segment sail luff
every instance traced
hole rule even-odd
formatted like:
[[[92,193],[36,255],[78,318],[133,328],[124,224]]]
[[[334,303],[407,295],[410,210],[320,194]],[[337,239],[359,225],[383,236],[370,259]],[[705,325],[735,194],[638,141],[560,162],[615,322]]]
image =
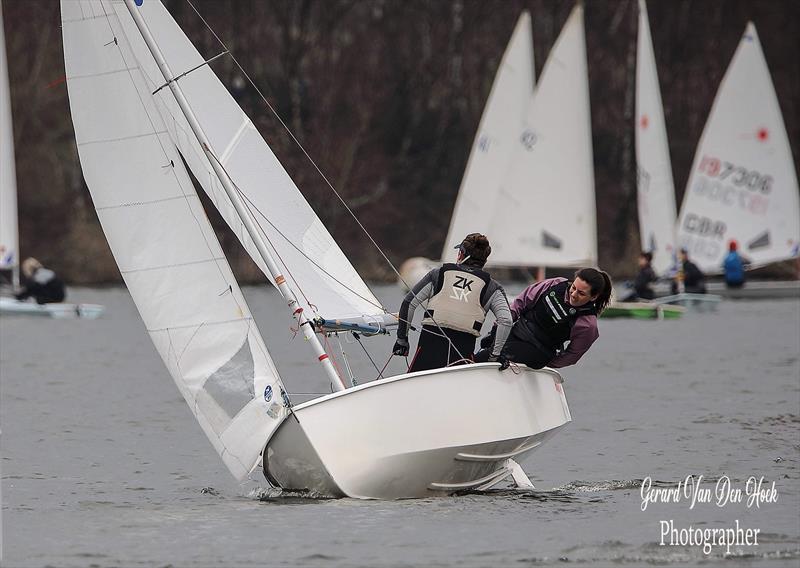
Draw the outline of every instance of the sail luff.
[[[13,130],[10,95],[10,88],[5,43],[5,36],[2,9],[2,2],[0,2],[0,270],[11,270],[14,287],[19,285],[19,253],[17,193]]]
[[[675,262],[675,232],[676,210],[672,172],[664,114],[645,0],[639,0],[639,21],[636,76],[636,121],[637,197],[641,250],[653,253],[652,267],[660,274],[666,273]]]
[[[297,323],[336,390],[344,390],[345,386],[321,344],[311,323],[298,303],[295,293],[281,272],[261,236],[245,205],[216,157],[208,156],[209,163],[223,187],[228,198],[233,205],[239,218],[253,241],[262,259],[266,264],[275,283],[286,300],[291,314]],[[208,138],[193,112],[176,79],[142,17],[134,0],[125,0],[127,8],[146,43],[162,74],[198,141],[206,152],[211,155],[211,147]]]

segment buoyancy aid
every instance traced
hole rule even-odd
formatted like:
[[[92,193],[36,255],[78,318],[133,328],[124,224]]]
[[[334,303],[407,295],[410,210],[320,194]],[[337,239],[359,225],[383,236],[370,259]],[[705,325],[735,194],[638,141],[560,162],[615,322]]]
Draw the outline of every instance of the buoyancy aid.
[[[596,315],[597,311],[593,301],[579,307],[572,307],[565,298],[572,282],[566,281],[555,285],[541,295],[533,306],[529,307],[520,314],[512,330],[512,334],[521,339],[538,345],[554,355],[563,349],[565,343],[570,337],[572,328],[576,320],[583,315]]]
[[[479,336],[485,317],[483,306],[485,302],[484,294],[487,290],[491,278],[489,274],[477,268],[447,263],[440,268],[438,280],[435,284],[433,294],[429,301],[422,321],[422,325],[435,325]]]
[[[730,283],[740,283],[744,281],[745,276],[743,263],[739,255],[735,252],[730,252],[726,257],[724,261],[724,276],[726,281]]]

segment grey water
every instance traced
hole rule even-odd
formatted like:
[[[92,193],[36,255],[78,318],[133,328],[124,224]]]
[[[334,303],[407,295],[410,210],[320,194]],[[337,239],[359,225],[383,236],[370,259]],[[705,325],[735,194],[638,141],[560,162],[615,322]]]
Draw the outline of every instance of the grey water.
[[[107,312],[99,321],[0,317],[0,445],[2,477],[2,565],[12,567],[175,566],[439,566],[664,565],[734,564],[738,566],[797,566],[800,562],[800,301],[723,301],[715,313],[688,313],[679,321],[600,320],[600,340],[577,366],[562,370],[573,421],[522,464],[537,490],[500,490],[456,496],[388,502],[313,498],[236,485],[202,433],[151,344],[126,289],[74,289],[70,300],[105,304]],[[295,337],[278,295],[262,287],[244,290],[260,329],[295,402],[330,390],[301,336]],[[354,363],[360,381],[373,380],[387,361],[394,338],[380,337],[363,340],[375,366],[364,357],[361,345],[351,339],[340,346]],[[737,521],[741,529],[759,530],[757,543],[704,547],[680,542],[680,530],[735,529]],[[643,506],[643,484],[669,492],[690,477],[689,493]],[[397,308],[402,295],[398,287],[388,286],[375,289],[387,306]],[[764,479],[759,499],[748,496],[749,478]],[[677,534],[675,546],[661,531],[670,520]],[[401,373],[403,361],[395,357],[383,373]],[[715,501],[718,486],[725,502]]]

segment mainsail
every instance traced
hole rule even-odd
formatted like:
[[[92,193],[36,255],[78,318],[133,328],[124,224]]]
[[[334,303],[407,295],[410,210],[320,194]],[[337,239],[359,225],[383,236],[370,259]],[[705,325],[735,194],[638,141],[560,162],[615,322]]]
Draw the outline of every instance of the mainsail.
[[[498,225],[503,226],[502,220],[508,215],[505,203],[497,197],[503,179],[509,166],[534,88],[534,60],[530,14],[524,11],[518,21],[499,66],[472,147],[441,256],[443,262],[454,262],[456,257],[454,245],[460,243],[464,236],[473,232],[489,234],[492,244],[508,237],[504,234],[490,233],[490,228]]]
[[[154,101],[148,81],[127,40],[121,21],[131,18],[123,6],[118,11],[109,0],[62,0],[61,8],[67,84],[80,161],[100,221],[122,275],[153,342],[197,420],[235,478],[242,480],[258,465],[264,442],[287,414],[281,381],[180,158]]]
[[[17,268],[19,264],[16,174],[15,170],[14,147],[10,94],[2,12],[2,3],[0,3],[0,270],[12,270]]]
[[[639,0],[638,53],[636,75],[636,124],[637,190],[639,225],[642,251],[653,252],[652,266],[660,274],[667,272],[674,263],[676,207],[670,157],[662,103],[645,0]]]
[[[597,257],[596,218],[588,80],[583,21],[583,7],[579,4],[573,10],[550,54],[527,111],[523,127],[517,134],[515,152],[497,199],[504,213],[493,218],[489,233],[493,250],[488,264],[503,266],[540,266],[563,267],[595,264]]]
[[[757,266],[798,256],[800,241],[800,208],[797,179],[787,134],[769,72],[754,25],[749,22],[721,84],[696,152],[678,222],[677,233],[679,245],[688,249],[690,256],[705,272],[719,272],[731,238],[739,242],[741,252]]]
[[[333,239],[258,131],[161,3],[148,0],[138,9],[170,67],[179,78],[180,86],[210,141],[210,152],[226,172],[253,214],[272,253],[284,274],[301,293],[297,298],[307,312],[316,312],[328,319],[382,320],[385,311]],[[168,135],[218,210],[264,273],[270,275],[250,236],[243,228],[241,220],[223,189],[202,148],[194,136],[169,89],[163,88],[153,97],[165,123]],[[123,4],[113,4],[136,60],[151,93],[164,84],[159,70]]]

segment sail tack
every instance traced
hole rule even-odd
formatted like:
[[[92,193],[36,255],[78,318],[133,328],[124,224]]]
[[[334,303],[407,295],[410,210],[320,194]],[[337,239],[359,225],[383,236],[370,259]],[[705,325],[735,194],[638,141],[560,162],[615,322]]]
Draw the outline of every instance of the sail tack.
[[[468,233],[477,232],[488,234],[493,244],[505,236],[490,232],[490,228],[502,224],[494,219],[504,219],[507,213],[504,203],[496,198],[517,145],[517,141],[534,88],[534,57],[530,14],[524,11],[518,21],[502,58],[475,137],[452,217],[451,223],[441,256],[443,262],[455,262],[457,252],[453,249]]]
[[[14,269],[19,266],[17,202],[17,195],[13,132],[9,83],[2,11],[2,6],[0,2],[0,270]]]
[[[676,208],[674,187],[665,121],[645,0],[640,0],[636,78],[636,122],[637,194],[639,225],[642,251],[653,252],[652,266],[660,274],[667,272],[674,262]]]
[[[523,126],[517,133],[514,154],[497,198],[505,214],[495,216],[488,233],[493,249],[488,264],[503,266],[575,266],[596,264],[597,255],[596,216],[588,81],[582,5],[578,5],[573,10],[550,54],[527,110]]]
[[[298,299],[308,313],[316,312],[328,319],[381,315],[385,311],[323,225],[256,128],[201,56],[160,2],[148,0],[138,9],[176,76],[195,69],[178,80],[183,91],[212,146],[210,153],[199,146],[169,89],[161,89],[154,98],[165,123],[167,133],[218,210],[264,273],[271,276],[212,168],[209,158],[221,164],[242,196],[284,275],[298,292]],[[114,4],[115,8],[138,65],[152,93],[162,85],[161,75],[132,21],[122,13],[127,11],[123,4]]]
[[[287,413],[282,400],[282,384],[185,169],[125,35],[120,19],[131,17],[127,12],[116,12],[109,0],[63,0],[61,4],[66,75],[71,109],[81,164],[98,216],[120,270],[152,340],[184,398],[231,473],[241,481],[259,462],[264,442]]]
[[[778,102],[755,27],[749,22],[720,86],[694,158],[677,226],[678,242],[705,272],[719,272],[730,240],[736,239],[742,252],[757,266],[798,256],[800,241],[800,208],[797,179],[787,134]]]

